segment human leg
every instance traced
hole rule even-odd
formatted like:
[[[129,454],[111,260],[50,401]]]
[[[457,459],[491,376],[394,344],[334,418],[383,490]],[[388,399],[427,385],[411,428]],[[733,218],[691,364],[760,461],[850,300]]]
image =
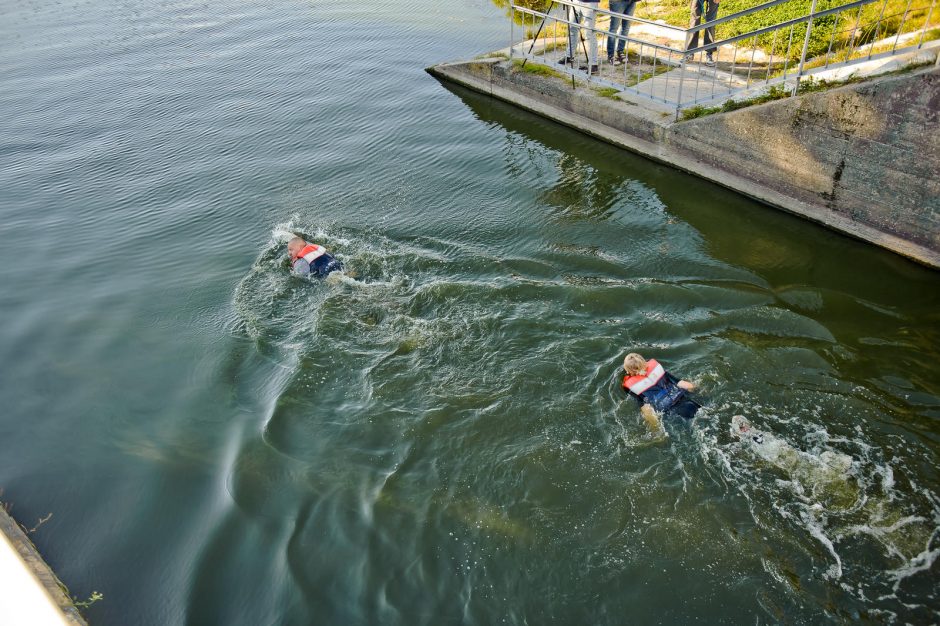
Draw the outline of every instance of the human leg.
[[[575,6],[566,5],[567,18],[568,22],[568,42],[566,54],[567,59],[572,60],[576,58],[578,48],[579,28],[574,24],[580,24],[580,11]]]
[[[615,37],[622,25],[626,21],[616,15],[611,15],[609,29],[609,33],[607,37],[607,55],[608,61],[612,61],[614,56],[615,49],[619,46],[622,52],[622,43]],[[610,10],[614,13],[623,13],[628,3],[624,0],[610,0]]]
[[[705,0],[707,7],[705,13],[705,21],[708,22],[717,19],[718,14],[719,4],[713,0]],[[715,41],[715,28],[712,26],[704,30],[704,45],[709,45]],[[707,50],[707,56],[710,58],[715,50]]]
[[[622,56],[625,50],[626,44],[626,37],[628,36],[630,28],[630,21],[626,19],[622,20],[621,32],[622,38],[619,39],[617,46],[617,52],[619,56]],[[626,15],[632,16],[636,8],[636,0],[624,2],[625,6],[622,13]]]
[[[694,401],[688,398],[681,399],[668,410],[669,414],[677,415],[687,419],[691,419],[700,407],[700,405]]]
[[[595,10],[596,4],[585,4],[582,10],[582,29],[583,35],[587,40],[588,48],[589,66],[593,67],[597,65],[597,58],[598,44],[597,35],[594,31],[596,12]]]
[[[700,23],[704,10],[704,0],[692,0],[690,8],[690,29],[696,26]],[[691,36],[686,47],[688,49],[694,48],[698,46],[699,36],[699,31],[695,31]]]

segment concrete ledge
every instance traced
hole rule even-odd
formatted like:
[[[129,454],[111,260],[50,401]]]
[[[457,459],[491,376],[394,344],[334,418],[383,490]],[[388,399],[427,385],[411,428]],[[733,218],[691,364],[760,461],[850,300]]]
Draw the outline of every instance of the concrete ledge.
[[[940,71],[932,70],[882,80],[904,83],[875,88],[863,83],[684,122],[672,122],[673,110],[655,104],[601,96],[585,82],[572,89],[571,79],[517,71],[507,60],[495,58],[463,63],[442,64],[427,69],[431,75],[497,98],[643,156],[706,179],[774,207],[793,213],[842,233],[875,244],[933,268],[940,268],[940,197],[932,195],[935,175],[893,171],[891,162],[875,163],[891,176],[876,176],[871,190],[839,183],[844,173],[859,171],[868,154],[851,155],[848,150],[874,138],[874,130],[889,127],[888,114],[871,105],[859,114],[858,98],[864,99],[864,89],[881,89],[881,100],[893,102],[895,108],[911,107],[914,129],[923,128],[921,135],[889,136],[885,139],[912,154],[910,140],[923,144],[915,147],[925,172],[936,171],[936,126]],[[894,199],[890,215],[882,202],[866,203],[865,198],[880,194],[886,178],[907,180],[909,195]],[[907,94],[925,83],[937,92],[919,96],[920,103],[893,95],[897,92]],[[805,141],[812,132],[830,139],[829,154],[820,147],[821,141]],[[910,179],[923,181],[919,189],[909,190]],[[897,219],[902,210],[915,216],[907,220]]]
[[[16,522],[0,506],[0,587],[0,624],[7,626],[88,626],[66,593],[62,584],[42,558],[34,545]]]

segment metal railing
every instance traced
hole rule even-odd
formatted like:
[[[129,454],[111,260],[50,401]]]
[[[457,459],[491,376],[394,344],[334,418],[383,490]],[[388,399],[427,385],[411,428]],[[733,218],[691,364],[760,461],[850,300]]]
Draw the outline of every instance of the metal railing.
[[[837,0],[812,0],[807,14],[774,24],[775,7],[800,0],[772,0],[737,13],[687,28],[594,7],[594,21],[583,3],[572,0],[553,0],[545,10],[532,9],[510,2],[510,58],[540,64],[571,76],[573,86],[579,76],[598,88],[630,93],[674,108],[677,120],[683,108],[756,95],[770,89],[783,89],[795,96],[804,77],[832,78],[846,75],[846,69],[867,61],[906,53],[935,43],[927,43],[940,35],[940,8],[936,7],[938,0],[856,0],[832,7]],[[590,59],[592,37],[596,46],[600,36],[602,46],[609,39],[613,47],[625,46],[623,63],[606,63],[607,55],[599,52],[596,59]],[[625,35],[608,30],[611,18],[628,22],[629,32]],[[699,33],[709,42],[692,47],[688,45]]]

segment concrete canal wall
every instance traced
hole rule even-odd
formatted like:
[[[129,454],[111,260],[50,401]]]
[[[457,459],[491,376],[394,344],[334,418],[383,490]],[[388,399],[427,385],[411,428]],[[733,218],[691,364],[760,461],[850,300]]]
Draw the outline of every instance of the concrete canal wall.
[[[6,625],[53,626],[88,626],[71,601],[62,584],[42,558],[34,545],[20,527],[9,515],[0,505],[0,624]]]
[[[432,75],[486,93],[640,154],[721,184],[770,205],[801,216],[841,232],[875,244],[935,268],[940,268],[940,177],[940,69],[935,68],[881,78],[686,121],[674,122],[674,110],[624,95],[615,98],[582,82],[573,88],[570,78],[526,71],[504,59],[483,60],[439,65],[428,69]]]

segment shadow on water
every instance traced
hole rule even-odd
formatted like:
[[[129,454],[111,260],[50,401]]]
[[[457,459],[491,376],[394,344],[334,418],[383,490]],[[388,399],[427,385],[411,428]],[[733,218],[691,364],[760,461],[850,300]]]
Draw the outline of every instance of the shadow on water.
[[[522,188],[553,180],[540,194],[556,219],[569,222],[571,239],[578,238],[577,220],[627,222],[630,235],[619,244],[625,254],[617,261],[637,269],[636,275],[670,284],[659,304],[667,310],[683,286],[731,290],[716,294],[712,301],[728,296],[731,308],[744,297],[774,307],[776,316],[787,310],[822,329],[798,338],[834,342],[825,355],[833,364],[864,372],[872,392],[895,409],[906,410],[879,392],[910,400],[910,418],[923,414],[940,418],[936,406],[940,384],[926,375],[940,352],[940,314],[937,307],[937,273],[890,253],[763,205],[721,187],[593,139],[568,128],[460,86],[444,83],[485,125],[505,130],[506,170]],[[705,319],[698,323],[700,336],[708,326],[732,340],[762,343],[764,348],[794,343],[757,324],[741,321],[722,329]],[[565,246],[588,255],[598,248],[596,242]],[[718,276],[695,264],[716,265],[720,265]],[[900,373],[899,378],[883,370],[892,361]],[[558,155],[546,163],[543,146]],[[909,393],[913,388],[926,390],[926,397]]]

